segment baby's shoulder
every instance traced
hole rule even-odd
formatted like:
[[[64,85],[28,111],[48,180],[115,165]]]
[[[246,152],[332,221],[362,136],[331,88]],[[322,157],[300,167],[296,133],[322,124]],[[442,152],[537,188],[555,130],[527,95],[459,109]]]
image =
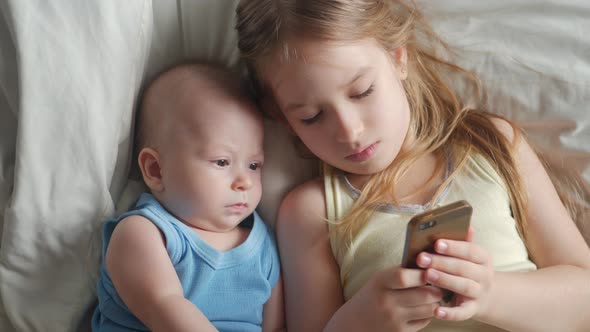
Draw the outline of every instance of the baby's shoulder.
[[[138,234],[152,233],[153,234],[160,234],[161,232],[157,226],[147,217],[142,215],[137,214],[134,214],[123,217],[117,223],[113,233],[124,234],[134,237],[140,236]]]
[[[165,239],[159,229],[146,217],[139,215],[131,215],[123,218],[117,223],[108,242],[105,245],[107,246],[106,257],[106,261],[122,261],[136,257],[141,257],[144,255],[153,254],[160,251],[165,250]],[[119,257],[124,252],[126,257]]]

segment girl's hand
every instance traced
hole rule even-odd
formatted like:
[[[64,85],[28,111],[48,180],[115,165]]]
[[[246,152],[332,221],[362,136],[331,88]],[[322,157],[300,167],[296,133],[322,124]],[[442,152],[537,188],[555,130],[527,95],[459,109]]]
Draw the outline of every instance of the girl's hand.
[[[467,241],[438,240],[435,244],[436,255],[424,252],[419,254],[417,262],[420,267],[426,269],[423,273],[427,282],[434,286],[454,292],[454,298],[450,307],[441,307],[436,309],[436,318],[443,320],[459,321],[469,319],[484,311],[488,305],[494,276],[494,272],[491,257],[486,250],[472,242],[474,230],[470,228]]]
[[[375,274],[359,292],[345,304],[345,312],[350,314],[363,330],[370,331],[417,331],[427,326],[432,319],[443,295],[441,289],[432,286],[428,286],[423,277],[423,271],[416,269],[407,269],[395,266]]]

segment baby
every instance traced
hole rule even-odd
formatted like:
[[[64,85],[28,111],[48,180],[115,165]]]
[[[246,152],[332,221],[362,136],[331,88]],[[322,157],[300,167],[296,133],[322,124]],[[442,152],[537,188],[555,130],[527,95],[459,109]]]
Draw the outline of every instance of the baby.
[[[266,331],[280,328],[284,325],[282,291],[278,254],[272,233],[254,210],[261,198],[261,168],[264,160],[262,119],[249,97],[240,87],[239,80],[224,69],[202,64],[182,64],[163,72],[149,85],[144,95],[138,117],[136,142],[139,168],[150,193],[143,193],[132,210],[105,223],[103,230],[103,264],[98,285],[99,304],[94,314],[92,325],[94,331],[130,331],[141,330],[164,331]]]

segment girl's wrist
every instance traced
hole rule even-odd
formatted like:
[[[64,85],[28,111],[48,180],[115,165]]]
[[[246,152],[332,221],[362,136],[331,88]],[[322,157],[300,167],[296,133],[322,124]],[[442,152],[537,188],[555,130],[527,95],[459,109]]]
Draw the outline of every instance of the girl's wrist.
[[[480,303],[478,312],[476,314],[473,318],[476,320],[487,324],[494,325],[493,322],[494,321],[496,304],[503,302],[497,300],[502,297],[501,292],[505,283],[506,274],[501,272],[495,272],[491,281],[487,295]]]

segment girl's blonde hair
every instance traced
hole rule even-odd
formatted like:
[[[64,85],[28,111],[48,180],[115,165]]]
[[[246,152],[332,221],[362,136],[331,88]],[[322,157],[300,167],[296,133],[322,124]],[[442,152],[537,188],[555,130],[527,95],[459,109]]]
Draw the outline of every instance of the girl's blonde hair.
[[[449,83],[450,79],[463,81],[466,93],[473,97],[472,105],[483,105],[485,96],[475,75],[451,63],[443,57],[451,55],[449,48],[433,31],[414,2],[379,0],[242,0],[237,9],[238,45],[253,81],[254,89],[263,103],[273,99],[272,93],[258,75],[263,60],[276,52],[281,52],[285,61],[289,61],[289,55],[296,54],[296,50],[289,49],[289,40],[299,37],[338,41],[354,41],[373,38],[389,53],[401,47],[407,47],[408,77],[403,82],[410,106],[410,131],[416,136],[416,144],[398,156],[395,162],[383,171],[372,176],[346,217],[336,223],[335,230],[339,240],[348,246],[353,238],[380,204],[388,201],[399,202],[394,193],[395,184],[416,160],[425,153],[432,152],[441,157],[451,157],[459,169],[470,150],[481,153],[502,177],[507,188],[513,214],[517,223],[517,227],[524,240],[526,225],[526,198],[521,179],[518,174],[513,149],[521,131],[511,123],[516,141],[509,141],[497,128],[491,119],[498,116],[468,106]],[[275,117],[282,117],[280,111],[270,110]]]

